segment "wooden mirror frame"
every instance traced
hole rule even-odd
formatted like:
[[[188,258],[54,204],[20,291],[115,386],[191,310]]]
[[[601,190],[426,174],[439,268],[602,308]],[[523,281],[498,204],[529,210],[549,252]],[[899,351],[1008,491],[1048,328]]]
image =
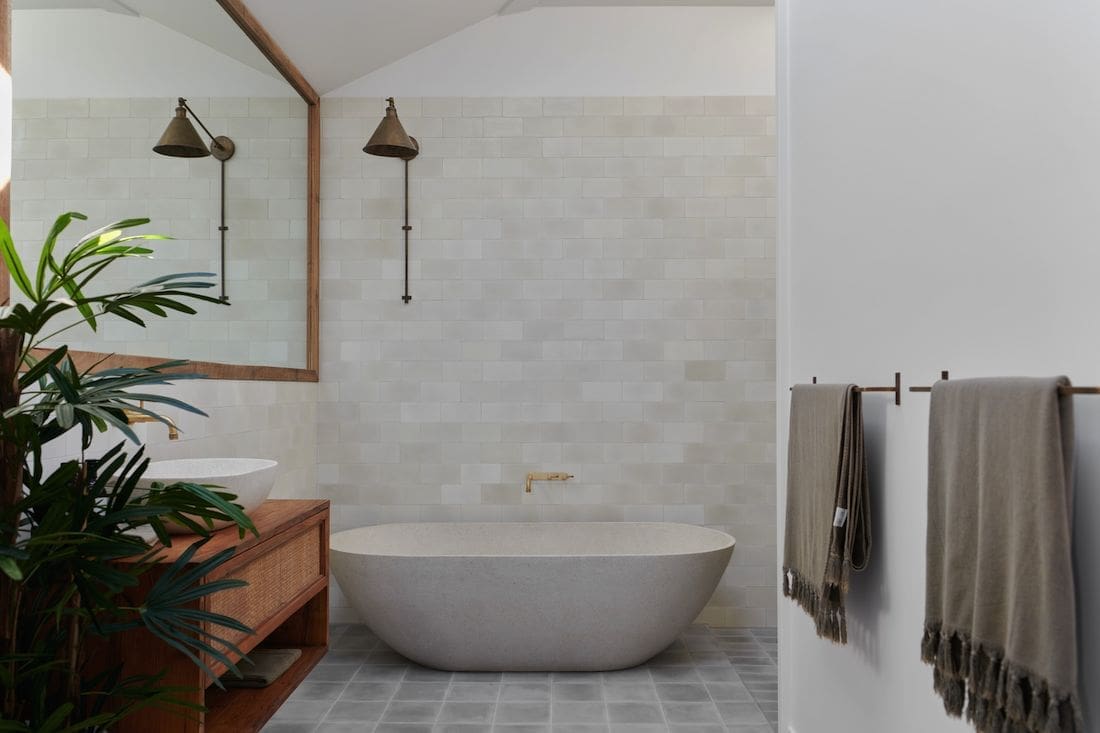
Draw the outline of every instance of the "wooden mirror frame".
[[[320,181],[321,135],[320,96],[241,0],[216,0],[229,17],[235,22],[307,104],[307,261],[306,368],[238,364],[204,361],[191,361],[179,371],[204,374],[208,379],[308,382],[317,382],[319,366],[319,335]],[[86,366],[99,361],[104,369],[123,366],[147,367],[169,361],[167,357],[126,355],[84,351],[70,352],[78,366]],[[0,67],[11,75],[11,0],[0,0]],[[10,297],[10,276],[5,266],[0,261],[0,304],[8,304]],[[11,223],[10,182],[0,190],[0,217]],[[11,150],[12,140],[4,141]]]

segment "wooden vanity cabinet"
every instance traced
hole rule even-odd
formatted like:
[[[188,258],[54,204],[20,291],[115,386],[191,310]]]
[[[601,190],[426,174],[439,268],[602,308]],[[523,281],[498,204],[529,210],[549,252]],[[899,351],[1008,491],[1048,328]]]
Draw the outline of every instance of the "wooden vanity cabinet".
[[[245,654],[259,646],[301,648],[301,658],[273,684],[265,688],[220,690],[186,657],[141,629],[114,637],[109,655],[124,664],[124,675],[168,670],[162,684],[192,688],[191,700],[208,708],[208,712],[183,715],[177,710],[148,709],[128,717],[117,729],[121,733],[210,733],[217,732],[250,733],[261,728],[325,654],[328,642],[329,526],[329,502],[325,500],[268,500],[250,515],[260,536],[247,535],[242,540],[234,528],[219,531],[191,560],[196,564],[229,547],[237,547],[234,556],[204,579],[233,578],[245,580],[250,584],[202,599],[202,608],[238,619],[255,631],[250,635],[218,628],[213,632],[233,642]],[[163,568],[169,567],[191,543],[192,538],[181,536],[159,561]],[[146,590],[160,575],[154,571],[145,576]],[[223,665],[206,660],[219,676],[226,670]]]

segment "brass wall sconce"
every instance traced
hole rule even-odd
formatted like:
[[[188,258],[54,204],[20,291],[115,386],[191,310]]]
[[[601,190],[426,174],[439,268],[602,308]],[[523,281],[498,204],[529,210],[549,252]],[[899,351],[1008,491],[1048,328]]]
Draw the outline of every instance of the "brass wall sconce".
[[[220,233],[221,283],[220,301],[229,304],[226,288],[226,239],[228,228],[226,224],[225,162],[232,158],[235,152],[235,143],[228,136],[214,136],[188,105],[187,100],[181,97],[175,110],[175,115],[152,150],[161,155],[172,157],[192,158],[212,156],[221,163],[220,190],[220,220],[218,229]],[[212,141],[209,149],[188,117],[188,112]]]
[[[409,233],[411,229],[409,222],[409,162],[419,154],[419,145],[415,139],[407,134],[398,118],[394,97],[386,99],[388,103],[384,117],[370,138],[363,150],[367,154],[384,157],[394,157],[402,159],[405,163],[404,188],[404,253],[405,261],[404,278],[405,282],[403,300],[406,305],[412,300],[409,291]]]

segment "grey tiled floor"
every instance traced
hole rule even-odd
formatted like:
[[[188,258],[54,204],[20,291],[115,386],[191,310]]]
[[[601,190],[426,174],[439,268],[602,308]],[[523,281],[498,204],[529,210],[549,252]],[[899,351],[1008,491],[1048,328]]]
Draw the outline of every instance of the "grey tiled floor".
[[[518,733],[660,733],[665,731],[692,732],[773,733],[777,728],[777,655],[775,629],[729,629],[692,626],[678,641],[648,663],[632,669],[605,673],[448,673],[418,666],[385,647],[365,626],[333,626],[329,653],[264,729],[264,733]]]

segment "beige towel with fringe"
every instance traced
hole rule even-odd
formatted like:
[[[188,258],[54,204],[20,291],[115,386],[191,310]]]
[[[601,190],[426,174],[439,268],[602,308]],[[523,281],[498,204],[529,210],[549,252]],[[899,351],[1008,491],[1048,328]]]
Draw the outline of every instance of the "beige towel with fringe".
[[[926,604],[922,659],[934,667],[934,685],[951,716],[964,715],[981,733],[1084,733],[1077,691],[1077,654],[1074,581],[1071,557],[1073,421],[1071,397],[1059,397],[1058,386],[1070,384],[1063,378],[1007,378],[940,381],[933,387],[930,410]]]
[[[788,457],[788,481],[783,576],[783,594],[794,600],[814,619],[818,635],[838,643],[847,643],[845,602],[851,569],[860,570],[866,567],[871,547],[871,533],[869,523],[869,492],[863,442],[862,396],[854,385],[815,385],[795,385],[791,397]]]

